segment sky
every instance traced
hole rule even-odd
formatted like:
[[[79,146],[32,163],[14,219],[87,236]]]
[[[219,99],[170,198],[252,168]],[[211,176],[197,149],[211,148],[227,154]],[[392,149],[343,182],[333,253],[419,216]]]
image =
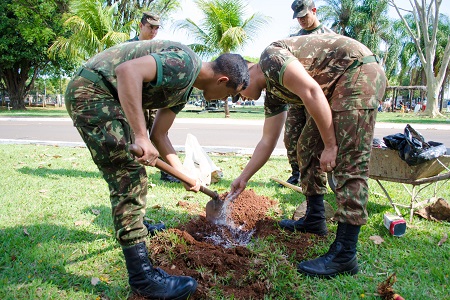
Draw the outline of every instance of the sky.
[[[293,13],[290,7],[293,0],[249,0],[247,8],[248,17],[252,14],[257,12],[270,17],[268,24],[256,38],[253,42],[249,42],[245,48],[236,52],[244,56],[255,57],[259,57],[261,53],[271,42],[288,37],[290,33],[295,32],[295,28],[299,27],[296,19],[292,19]],[[189,18],[198,23],[203,17],[192,0],[180,0],[182,9],[172,16],[174,20],[180,20]],[[163,23],[163,26],[159,31],[157,39],[167,39],[187,44],[194,43],[193,39],[188,37],[184,31],[174,32],[170,25],[172,22]],[[440,12],[450,17],[450,5],[446,5],[443,2],[440,8]],[[410,8],[409,0],[395,0],[398,6],[404,8]],[[392,18],[398,19],[398,15],[393,8],[388,15]],[[324,5],[324,1],[316,0],[315,3],[317,7]]]

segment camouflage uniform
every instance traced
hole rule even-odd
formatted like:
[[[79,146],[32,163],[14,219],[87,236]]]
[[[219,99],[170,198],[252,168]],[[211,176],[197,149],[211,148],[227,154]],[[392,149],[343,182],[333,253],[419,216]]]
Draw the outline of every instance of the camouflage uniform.
[[[293,171],[299,169],[298,163],[297,152],[297,142],[300,136],[300,134],[306,122],[306,111],[303,105],[290,104],[288,109],[286,122],[285,123],[284,139],[283,140],[287,151],[287,155],[289,163]],[[313,34],[333,33],[334,32],[321,24],[313,30],[300,29],[297,33],[290,36],[291,37]]]
[[[337,180],[336,195],[338,206],[335,218],[338,222],[360,225],[367,223],[366,207],[368,196],[368,169],[378,101],[385,95],[386,79],[383,69],[375,61],[375,57],[369,49],[355,40],[336,34],[323,34],[295,37],[275,42],[265,49],[261,56],[260,65],[265,75],[267,84],[265,107],[266,116],[271,116],[286,110],[287,103],[301,104],[301,99],[282,85],[282,80],[285,68],[291,61],[298,59],[312,77],[318,82],[329,102],[331,108],[338,149],[334,174]],[[297,145],[301,176],[301,185],[306,196],[323,195],[326,191],[326,174],[320,171],[320,156],[324,146],[313,118],[308,118]]]
[[[182,110],[188,100],[194,82],[200,71],[202,63],[198,56],[186,46],[175,42],[157,40],[159,41],[144,41],[137,43],[125,43],[110,48],[96,55],[84,64],[83,68],[73,77],[68,86],[65,97],[67,110],[80,134],[91,153],[93,159],[101,172],[109,187],[113,218],[117,240],[123,246],[129,246],[143,241],[148,232],[142,221],[146,210],[147,177],[145,167],[135,161],[129,152],[128,146],[131,140],[131,130],[117,96],[117,85],[115,73],[115,68],[123,62],[143,56],[150,55],[155,59],[157,67],[157,77],[154,82],[144,83],[142,93],[142,102],[143,109],[169,108],[176,113]]]

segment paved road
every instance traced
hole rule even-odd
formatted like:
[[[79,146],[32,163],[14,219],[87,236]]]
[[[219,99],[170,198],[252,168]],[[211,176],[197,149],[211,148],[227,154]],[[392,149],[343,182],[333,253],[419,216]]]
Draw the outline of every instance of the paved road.
[[[206,151],[227,152],[251,153],[262,135],[262,120],[239,120],[222,118],[224,119],[176,119],[174,124],[169,133],[172,142],[177,150],[183,150],[187,134],[190,133],[197,137],[200,144],[204,147]],[[85,146],[69,118],[0,118],[0,143],[18,143],[57,144],[69,146]],[[436,141],[444,143],[450,149],[450,125],[433,125],[417,124],[412,126],[421,133],[427,141]],[[388,135],[403,132],[405,124],[377,123],[375,133],[376,139]],[[282,155],[286,153],[281,136],[274,154]]]

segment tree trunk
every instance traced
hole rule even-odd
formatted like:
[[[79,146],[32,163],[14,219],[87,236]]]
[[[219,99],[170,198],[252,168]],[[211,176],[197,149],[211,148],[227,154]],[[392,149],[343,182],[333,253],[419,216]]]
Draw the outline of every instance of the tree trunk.
[[[225,118],[229,118],[230,116],[230,114],[228,102],[228,97],[226,100],[225,98],[224,105]]]
[[[28,71],[29,73],[30,67],[26,68],[22,66],[21,70],[16,70],[12,68],[3,70],[2,77],[4,79],[6,88],[10,98],[11,108],[13,110],[26,110],[25,103],[25,98],[28,92],[29,87],[26,83],[29,78]]]
[[[433,74],[427,74],[427,101],[426,108],[424,112],[425,115],[430,116],[433,118],[439,115],[438,103],[438,99],[439,91],[440,87],[436,79]]]

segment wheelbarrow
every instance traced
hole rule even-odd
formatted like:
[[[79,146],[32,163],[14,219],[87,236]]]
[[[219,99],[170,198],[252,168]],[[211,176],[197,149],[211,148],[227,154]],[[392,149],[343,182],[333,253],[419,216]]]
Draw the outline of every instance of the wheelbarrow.
[[[369,166],[369,178],[375,180],[381,188],[393,207],[396,213],[400,216],[402,215],[397,207],[409,208],[410,222],[412,222],[414,209],[430,204],[437,200],[437,191],[450,180],[450,155],[444,155],[418,165],[411,166],[401,159],[396,150],[384,148],[372,148],[371,158]],[[405,205],[394,201],[387,190],[383,185],[382,181],[401,183],[410,196],[409,204]],[[429,199],[419,202],[420,192],[432,184],[435,184],[434,193]],[[328,183],[334,192],[336,184],[331,172],[328,175]],[[412,186],[410,189],[408,185]]]

